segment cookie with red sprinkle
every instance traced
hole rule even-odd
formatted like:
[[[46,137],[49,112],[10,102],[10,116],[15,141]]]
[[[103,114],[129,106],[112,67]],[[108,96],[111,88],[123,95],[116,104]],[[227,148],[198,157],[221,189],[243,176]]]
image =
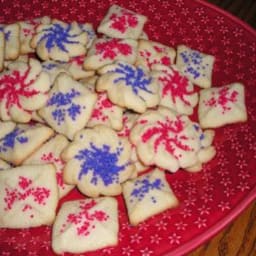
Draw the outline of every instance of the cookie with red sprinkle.
[[[70,201],[63,203],[58,213],[53,227],[52,238],[52,247],[54,252],[58,254],[67,253],[83,253],[103,248],[109,246],[115,246],[118,242],[118,232],[119,228],[117,208],[117,202],[115,198],[107,197],[103,197],[95,199],[86,199]]]
[[[48,92],[50,88],[50,82],[49,75],[45,72],[43,72],[41,64],[38,60],[31,58],[28,63],[21,61],[16,61],[8,64],[8,69],[0,74],[0,119],[5,120],[3,121],[11,120],[22,123],[26,123],[30,121],[32,117],[32,112],[37,110],[44,106],[47,101],[48,97]]]
[[[109,37],[118,38],[127,38],[138,39],[140,36],[143,30],[144,24],[146,23],[147,19],[148,18],[143,15],[139,14],[127,9],[117,5],[112,5],[109,9],[106,15],[101,22],[97,30],[99,33],[103,33]]]
[[[201,127],[206,128],[214,128],[223,126],[227,124],[235,123],[240,122],[245,122],[247,119],[247,114],[245,102],[245,98],[244,85],[240,83],[233,83],[228,85],[206,89],[200,91],[200,96],[198,112],[199,120]]]
[[[139,117],[131,131],[130,136],[130,140],[136,147],[138,156],[145,165],[155,165],[171,172],[175,172],[180,168],[187,168],[196,164],[200,161],[198,155],[201,149],[200,135],[194,127],[194,123],[185,115],[181,115],[174,112],[167,108],[161,107],[156,110],[150,110]]]
[[[111,64],[117,61],[125,61],[131,64],[135,63],[136,58],[137,54],[137,47],[138,43],[136,40],[130,39],[105,38],[96,39],[90,48],[85,58],[83,66],[85,70],[96,70],[106,65]]]
[[[147,69],[151,70],[155,64],[159,64],[164,65],[168,67],[172,65],[174,61],[176,54],[176,50],[171,47],[162,44],[158,42],[147,40],[142,40],[139,40],[138,47],[138,52],[136,61],[135,65],[144,67]]]
[[[0,171],[0,192],[1,196],[0,201],[0,227],[11,228],[26,228],[35,227],[52,224],[55,218],[55,213],[58,201],[58,193],[54,166],[50,164],[44,165],[26,165]]]

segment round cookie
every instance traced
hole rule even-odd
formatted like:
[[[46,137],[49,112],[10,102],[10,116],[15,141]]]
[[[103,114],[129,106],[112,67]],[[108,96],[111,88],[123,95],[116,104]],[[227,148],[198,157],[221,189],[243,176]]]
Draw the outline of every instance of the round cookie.
[[[63,160],[67,162],[64,169],[64,180],[69,184],[75,184],[82,193],[91,197],[96,197],[100,195],[114,196],[119,195],[122,191],[120,185],[130,177],[134,167],[130,160],[131,152],[131,145],[127,139],[118,137],[117,133],[112,129],[102,125],[98,125],[91,129],[89,128],[82,130],[75,135],[74,140],[63,152],[62,155]]]
[[[47,73],[42,71],[42,67],[39,61],[35,59],[31,58],[28,63],[23,62],[19,61],[8,64],[8,69],[0,74],[0,119],[5,121],[12,120],[17,122],[26,123],[30,121],[32,117],[32,112],[39,109],[44,106],[48,98],[48,93],[47,93],[50,88],[50,81],[49,77]]]
[[[136,67],[130,64],[123,62],[119,62],[112,65],[104,66],[99,72],[101,75],[97,81],[96,90],[101,92],[106,90],[110,100],[115,104],[132,110],[139,113],[143,113],[149,108],[157,106],[160,100],[159,93],[159,86],[157,82],[148,72],[144,70],[140,67]]]
[[[53,20],[51,24],[42,24],[37,27],[37,31],[36,35],[32,38],[31,43],[32,48],[36,48],[36,52],[40,59],[44,60],[48,60],[50,59],[60,61],[68,61],[72,57],[82,55],[86,53],[86,45],[88,40],[87,37],[87,33],[83,32],[76,21],[70,24],[57,20]]]
[[[156,110],[148,111],[142,115],[140,117],[137,121],[130,134],[131,142],[136,146],[137,154],[142,162],[147,165],[155,165],[159,167],[170,171],[171,172],[175,172],[180,168],[187,168],[195,165],[200,161],[198,155],[201,149],[200,134],[195,128],[193,123],[187,116],[178,114],[166,108],[162,107]]]

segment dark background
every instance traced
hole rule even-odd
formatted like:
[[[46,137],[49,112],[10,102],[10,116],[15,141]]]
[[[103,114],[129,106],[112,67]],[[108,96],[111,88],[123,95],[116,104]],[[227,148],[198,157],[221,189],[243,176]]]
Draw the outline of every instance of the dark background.
[[[255,29],[256,27],[256,0],[208,0],[208,2],[212,3],[218,6],[223,9],[224,9],[243,20],[248,23]]]

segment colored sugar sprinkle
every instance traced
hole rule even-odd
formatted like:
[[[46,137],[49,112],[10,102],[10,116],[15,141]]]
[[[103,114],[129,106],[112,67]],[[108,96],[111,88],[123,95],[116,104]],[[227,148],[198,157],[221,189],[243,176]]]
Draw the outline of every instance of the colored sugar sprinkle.
[[[75,121],[78,115],[81,114],[81,106],[72,102],[72,101],[75,97],[80,96],[80,92],[79,92],[72,88],[70,92],[64,93],[60,92],[54,93],[47,103],[47,106],[56,106],[56,108],[52,113],[54,120],[56,120],[58,125],[61,125],[65,120],[66,115],[67,115],[74,121]]]
[[[94,210],[93,212],[92,208],[98,204],[94,201],[96,200],[91,200],[89,203],[80,201],[79,210],[77,213],[71,213],[67,216],[66,223],[63,224],[61,229],[60,231],[62,234],[65,230],[65,228],[71,224],[76,226],[77,235],[80,236],[86,236],[90,234],[92,229],[96,228],[95,227],[96,222],[104,222],[108,220],[109,216],[104,211],[100,210]]]
[[[131,12],[126,10],[121,10],[121,15],[119,15],[116,13],[115,13],[110,16],[111,23],[110,28],[116,29],[122,33],[125,33],[128,28],[135,28],[138,24],[138,17]]]
[[[227,105],[230,103],[234,103],[237,102],[238,92],[235,90],[231,91],[230,88],[226,87],[224,87],[220,89],[219,88],[218,92],[212,92],[212,97],[208,100],[204,102],[206,106],[212,107],[216,107],[221,106],[222,110],[222,114],[225,114],[226,112],[231,110],[231,107]]]
[[[28,142],[28,137],[22,135],[22,134],[24,131],[18,128],[15,128],[14,130],[6,135],[5,136],[5,137],[0,140],[0,152],[5,152],[9,150],[7,149],[13,149],[17,142],[18,143],[23,144]]]
[[[194,124],[193,126],[195,130],[199,133],[200,133],[199,140],[203,140],[205,137],[204,133],[202,131],[199,126],[200,125]]]
[[[5,107],[8,111],[11,107],[11,106],[15,105],[19,108],[23,108],[20,102],[20,97],[22,97],[29,98],[34,96],[35,95],[39,94],[39,91],[32,89],[31,88],[34,82],[34,80],[27,81],[30,71],[30,69],[27,69],[23,74],[15,69],[12,73],[5,74],[1,76],[0,77],[0,101],[4,101],[5,99]]]
[[[90,143],[90,148],[81,150],[78,153],[74,158],[82,162],[80,166],[81,168],[78,178],[81,181],[82,177],[92,171],[92,176],[91,183],[97,186],[99,178],[103,182],[105,186],[111,185],[111,184],[119,182],[119,173],[124,170],[129,163],[122,165],[118,165],[119,158],[123,150],[123,147],[118,147],[115,152],[111,152],[110,146],[105,144],[101,147],[97,147],[92,143]]]
[[[9,40],[11,35],[11,31],[5,31],[3,26],[0,26],[0,32],[3,32],[4,34],[5,40],[8,41]]]
[[[32,183],[32,180],[28,178],[23,176],[19,176],[18,184],[13,188],[5,188],[5,194],[4,201],[6,205],[5,210],[6,211],[10,210],[12,209],[14,204],[17,202],[33,199],[33,202],[37,203],[39,205],[45,205],[46,203],[46,199],[49,198],[50,194],[50,190],[44,187],[34,187]],[[23,208],[23,212],[24,211],[28,210],[33,208],[28,204],[25,204],[27,205]]]
[[[45,45],[49,52],[52,48],[57,47],[62,51],[69,53],[65,46],[67,43],[67,45],[72,44],[79,44],[78,40],[77,42],[72,39],[78,36],[78,34],[71,34],[71,25],[65,26],[67,27],[62,26],[59,24],[53,24],[48,28],[42,30],[43,34],[38,43],[39,43],[44,40],[46,40],[46,41]]]
[[[141,180],[137,180],[134,184],[134,188],[131,193],[131,197],[133,198],[133,197],[139,200],[140,201],[144,199],[146,195],[151,194],[149,193],[155,190],[161,190],[164,186],[160,178],[153,180],[155,181],[150,182],[149,177],[148,175],[147,177]],[[154,204],[155,203],[157,202],[155,198],[156,197],[151,196],[151,200]],[[133,199],[131,199],[131,202],[133,202]]]
[[[47,70],[52,70],[57,67],[57,64],[53,63],[44,63],[43,62],[42,67]]]
[[[189,82],[187,78],[179,74],[179,72],[175,70],[172,70],[172,73],[167,71],[164,71],[165,74],[163,76],[159,77],[159,81],[161,81],[164,86],[162,92],[162,96],[165,97],[169,94],[169,95],[174,103],[176,103],[177,98],[181,100],[186,105],[191,106],[190,102],[189,102],[185,97],[193,94],[193,91],[188,91]]]
[[[188,53],[188,51],[184,51],[180,53],[180,55],[182,58],[184,63],[187,64],[186,68],[183,72],[188,73],[193,76],[194,79],[196,79],[200,77],[201,76],[205,76],[205,69],[210,65],[208,64],[203,65],[203,56],[200,52],[196,51],[192,51],[191,53]]]
[[[190,151],[192,150],[189,146],[182,143],[182,141],[186,141],[189,138],[181,134],[184,130],[184,124],[180,118],[178,117],[176,120],[172,121],[167,118],[165,122],[158,121],[156,126],[150,128],[145,131],[141,138],[143,143],[147,143],[151,138],[154,138],[154,151],[157,152],[159,146],[163,145],[166,151],[170,154],[176,158],[180,157],[175,154],[176,148],[183,150],[181,151]]]
[[[138,94],[140,90],[144,91],[148,93],[153,93],[147,88],[151,85],[152,77],[147,76],[141,68],[139,67],[136,68],[129,65],[119,63],[118,66],[113,72],[120,74],[120,77],[116,78],[113,83],[117,83],[121,81],[124,81],[126,85],[131,87],[134,94]]]
[[[56,166],[57,170],[56,174],[57,182],[58,186],[63,189],[65,188],[65,184],[64,183],[62,170],[64,166],[64,161],[59,157],[53,156],[55,155],[51,152],[50,152],[42,155],[40,159],[44,162],[47,163],[52,163]]]
[[[100,43],[100,42],[95,45],[96,50],[96,54],[97,54],[101,55],[103,59],[107,59],[114,60],[115,57],[119,54],[126,56],[130,55],[132,52],[132,47],[129,45],[125,43],[122,43],[121,40],[117,39],[114,38]]]
[[[93,110],[91,118],[98,120],[100,120],[104,122],[108,120],[109,119],[109,115],[106,113],[104,113],[104,110],[108,109],[109,110],[113,109],[113,104],[108,98],[106,93],[100,93],[98,94],[98,98],[96,104],[96,105]]]
[[[167,56],[163,56],[160,60],[157,55],[154,59],[154,57],[148,50],[144,50],[139,52],[139,55],[144,58],[149,69],[150,68],[153,66],[151,65],[160,64],[164,65],[169,66],[171,65],[171,61],[169,57]],[[159,47],[155,46],[154,45],[154,49],[156,47],[159,51]]]

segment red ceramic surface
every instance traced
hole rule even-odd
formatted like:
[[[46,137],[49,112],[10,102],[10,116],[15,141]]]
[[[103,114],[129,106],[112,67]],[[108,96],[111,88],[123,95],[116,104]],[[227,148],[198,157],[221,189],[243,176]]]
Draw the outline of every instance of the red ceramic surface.
[[[1,0],[0,5],[1,14],[0,23],[12,22],[46,15],[62,19],[66,21],[76,20],[80,22],[93,22],[95,29],[111,4],[117,3],[122,6],[146,15],[149,19],[145,29],[151,39],[174,47],[181,43],[216,56],[213,77],[213,86],[219,86],[238,81],[244,83],[246,87],[246,100],[248,115],[248,122],[241,124],[235,124],[216,129],[216,135],[215,144],[217,151],[215,159],[205,166],[201,173],[191,174],[181,170],[174,174],[167,174],[167,178],[180,202],[179,208],[166,211],[135,227],[129,225],[123,199],[119,196],[119,213],[120,229],[118,246],[97,251],[83,255],[151,256],[168,254],[177,256],[188,252],[216,233],[241,212],[256,196],[256,82],[256,34],[254,30],[230,15],[202,1],[182,0],[170,0],[115,1],[107,0],[103,1],[95,0],[80,1],[34,0],[30,1],[22,0]],[[14,230],[0,229],[0,255],[53,255],[51,248],[51,227],[41,227],[39,228]],[[75,190],[61,201],[83,197]]]

